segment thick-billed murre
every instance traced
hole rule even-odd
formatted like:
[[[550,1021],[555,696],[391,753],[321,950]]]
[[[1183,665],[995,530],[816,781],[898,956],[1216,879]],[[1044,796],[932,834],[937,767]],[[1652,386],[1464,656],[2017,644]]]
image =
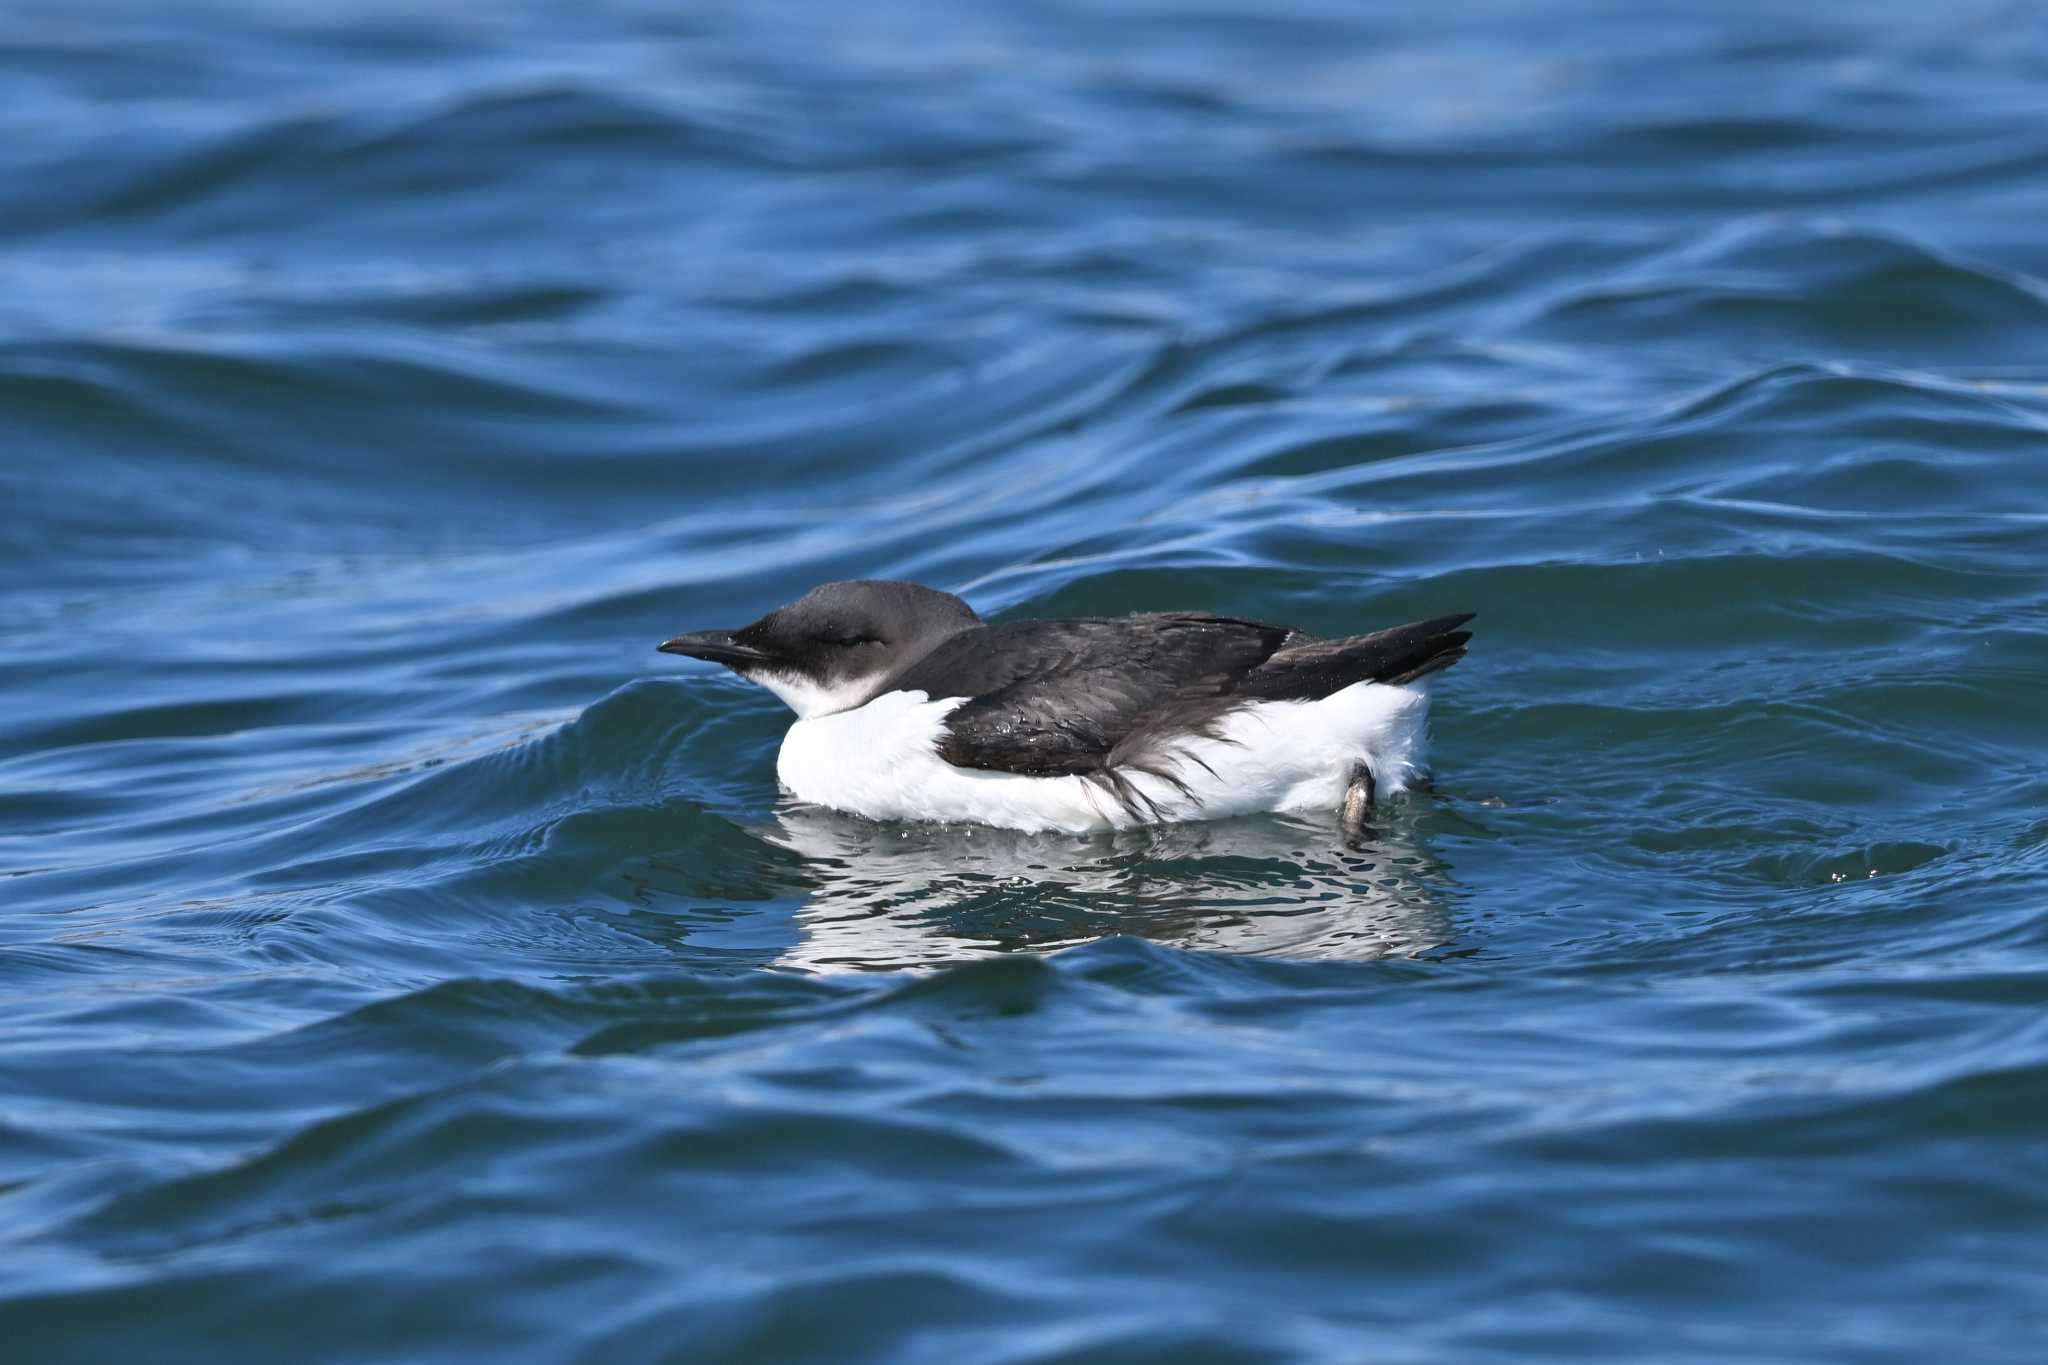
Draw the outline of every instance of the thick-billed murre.
[[[1196,612],[985,623],[956,596],[906,582],[858,580],[826,584],[744,628],[677,634],[658,649],[723,664],[780,696],[798,715],[781,744],[777,775],[797,798],[872,818],[972,822],[1022,829],[1090,830],[1147,823],[1319,808],[1338,811],[1348,833],[1358,832],[1375,795],[1401,791],[1422,766],[1429,677],[1464,657],[1470,614],[1446,616],[1352,637],[1324,639],[1291,628]]]

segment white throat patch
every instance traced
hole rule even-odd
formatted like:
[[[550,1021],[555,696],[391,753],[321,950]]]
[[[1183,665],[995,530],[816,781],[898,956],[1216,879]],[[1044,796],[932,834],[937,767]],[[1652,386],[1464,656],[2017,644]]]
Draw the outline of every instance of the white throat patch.
[[[826,686],[796,674],[760,672],[742,675],[772,692],[792,708],[800,720],[846,711],[863,704],[879,681],[879,673]]]

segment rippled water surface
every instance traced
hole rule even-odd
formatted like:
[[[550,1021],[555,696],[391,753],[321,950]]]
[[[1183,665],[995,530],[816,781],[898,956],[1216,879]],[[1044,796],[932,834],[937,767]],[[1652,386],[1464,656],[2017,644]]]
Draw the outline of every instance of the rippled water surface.
[[[2048,1350],[2048,142],[2048,26],[2030,5],[1229,4],[776,6],[21,3],[0,46],[0,1355],[12,1360],[2016,1360]],[[1322,817],[1234,821],[1091,839],[873,825],[777,798],[775,700],[651,646],[851,575],[918,578],[1007,617],[1201,606],[1334,633],[1476,609],[1473,653],[1438,688],[1435,791],[1395,805],[1356,850]]]

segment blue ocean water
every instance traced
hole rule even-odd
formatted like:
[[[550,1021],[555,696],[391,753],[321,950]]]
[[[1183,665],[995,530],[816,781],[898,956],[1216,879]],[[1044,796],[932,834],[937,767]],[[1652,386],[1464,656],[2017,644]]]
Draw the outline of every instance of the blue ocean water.
[[[2048,324],[2048,26],[2033,5],[1534,4],[731,5],[15,0],[0,52],[0,1356],[11,1361],[2040,1360],[2048,1347]],[[1007,617],[1199,606],[1341,633],[1456,609],[1480,612],[1472,654],[1437,688],[1434,792],[1399,803],[1357,851],[1320,818],[1233,821],[1090,839],[873,825],[778,798],[774,699],[652,646],[855,574],[921,579]]]

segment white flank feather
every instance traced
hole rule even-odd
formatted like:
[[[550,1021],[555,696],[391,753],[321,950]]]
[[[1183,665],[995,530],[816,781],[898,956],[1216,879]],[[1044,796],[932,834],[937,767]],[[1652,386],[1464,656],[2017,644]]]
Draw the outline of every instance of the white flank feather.
[[[1423,764],[1428,696],[1427,681],[1397,686],[1362,681],[1317,701],[1257,701],[1223,718],[1219,739],[1192,738],[1175,749],[1174,771],[1187,790],[1147,773],[1126,770],[1120,775],[1155,806],[1142,818],[1133,815],[1098,781],[1079,776],[1038,777],[955,767],[938,756],[944,717],[965,698],[930,700],[924,692],[891,692],[855,709],[803,718],[790,727],[780,750],[777,772],[784,786],[801,799],[876,819],[970,822],[1026,830],[1086,831],[1148,823],[1340,807],[1355,763],[1368,764],[1381,795],[1402,791]]]

